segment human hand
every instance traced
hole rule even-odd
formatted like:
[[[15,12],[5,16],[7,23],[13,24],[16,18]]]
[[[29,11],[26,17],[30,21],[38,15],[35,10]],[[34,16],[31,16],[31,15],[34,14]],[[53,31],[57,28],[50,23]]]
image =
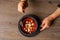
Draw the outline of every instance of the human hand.
[[[49,28],[50,25],[52,21],[56,19],[56,18],[60,16],[60,8],[57,8],[56,11],[44,19],[41,25],[42,29],[39,31],[45,30],[43,29]]]
[[[42,31],[47,28],[49,28],[50,25],[53,19],[48,17],[46,17],[42,22],[41,26],[41,30],[39,31]]]
[[[18,3],[18,11],[22,13],[24,13],[26,8],[28,7],[28,2],[26,1],[22,1]]]

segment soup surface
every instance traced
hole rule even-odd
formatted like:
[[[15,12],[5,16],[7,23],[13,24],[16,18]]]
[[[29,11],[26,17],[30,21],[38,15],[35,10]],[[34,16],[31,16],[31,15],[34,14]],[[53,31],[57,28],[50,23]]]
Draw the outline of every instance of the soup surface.
[[[30,18],[26,17],[28,18],[25,18],[22,22],[22,29],[25,33],[29,34],[35,31],[37,26],[36,25],[36,21],[34,19]]]

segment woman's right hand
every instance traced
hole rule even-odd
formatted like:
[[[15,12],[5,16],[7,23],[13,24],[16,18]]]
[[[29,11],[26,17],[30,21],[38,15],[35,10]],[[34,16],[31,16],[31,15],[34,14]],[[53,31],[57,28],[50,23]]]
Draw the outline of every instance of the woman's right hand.
[[[43,30],[50,27],[51,23],[54,19],[53,20],[52,16],[49,16],[45,18],[42,22],[41,27],[42,27],[40,31],[44,31]]]
[[[28,2],[26,1],[20,1],[18,4],[18,11],[22,13],[24,13],[26,8],[28,7]]]

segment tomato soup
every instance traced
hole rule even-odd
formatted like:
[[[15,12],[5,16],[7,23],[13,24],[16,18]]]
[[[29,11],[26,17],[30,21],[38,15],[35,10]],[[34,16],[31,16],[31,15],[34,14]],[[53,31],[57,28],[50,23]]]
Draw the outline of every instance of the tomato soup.
[[[23,31],[27,33],[28,34],[29,34],[35,31],[37,26],[36,27],[36,23],[34,19],[28,17],[26,18],[22,21],[23,26],[22,27]]]

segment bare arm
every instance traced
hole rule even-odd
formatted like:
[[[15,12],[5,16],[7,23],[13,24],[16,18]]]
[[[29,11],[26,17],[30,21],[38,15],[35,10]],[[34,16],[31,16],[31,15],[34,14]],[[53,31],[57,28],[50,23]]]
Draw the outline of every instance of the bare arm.
[[[45,30],[43,29],[49,28],[50,24],[51,24],[52,20],[56,19],[59,15],[60,17],[60,8],[57,8],[55,12],[54,12],[50,15],[44,19],[41,25],[42,29],[39,31]]]
[[[58,18],[56,17],[60,16],[60,8],[58,7],[55,12],[48,16],[49,17],[53,19]]]

